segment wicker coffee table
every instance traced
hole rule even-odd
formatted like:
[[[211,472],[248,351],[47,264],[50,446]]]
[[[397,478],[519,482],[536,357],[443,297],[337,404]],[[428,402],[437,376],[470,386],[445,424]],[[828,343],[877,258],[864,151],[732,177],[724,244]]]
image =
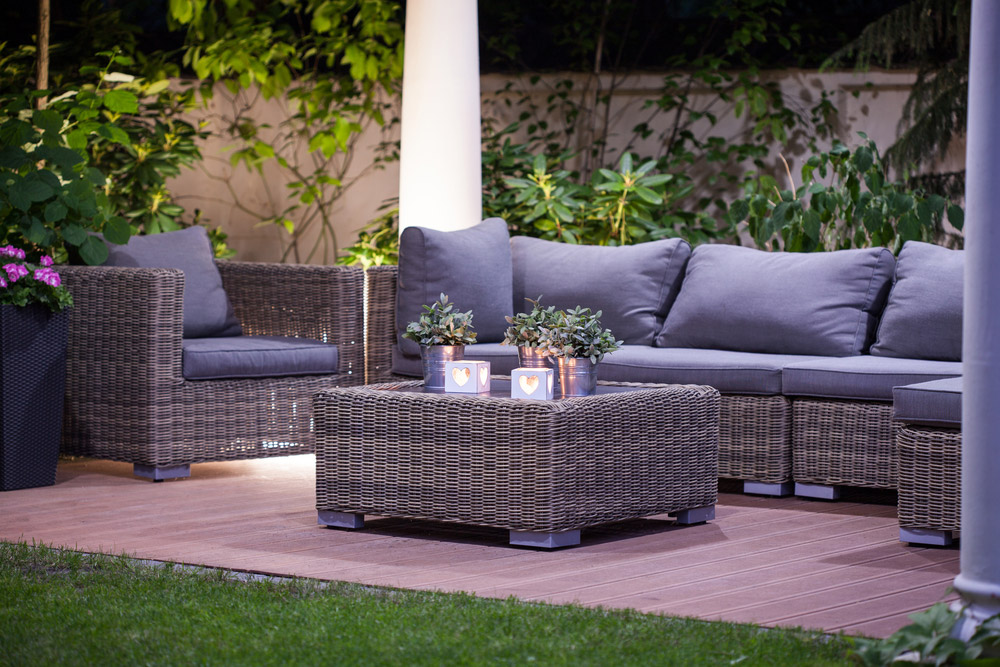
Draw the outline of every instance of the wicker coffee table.
[[[700,523],[714,518],[718,472],[719,393],[709,386],[600,383],[597,395],[544,402],[509,398],[509,379],[493,378],[493,392],[482,395],[425,393],[420,381],[323,390],[314,399],[318,523],[337,528],[362,528],[364,514],[472,524],[510,530],[510,544],[549,548],[579,545],[581,527],[659,514],[672,514],[680,524]]]

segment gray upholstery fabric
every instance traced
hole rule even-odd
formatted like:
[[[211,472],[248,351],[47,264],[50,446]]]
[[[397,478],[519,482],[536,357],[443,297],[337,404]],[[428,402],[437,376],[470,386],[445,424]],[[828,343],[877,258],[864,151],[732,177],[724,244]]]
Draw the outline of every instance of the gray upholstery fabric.
[[[895,279],[879,324],[876,341],[871,347],[871,355],[960,361],[962,348],[962,323],[964,251],[948,249],[927,243],[908,241],[904,245],[898,257],[895,270]]]
[[[222,280],[214,261],[212,247],[205,229],[198,225],[179,231],[132,237],[126,245],[108,244],[109,256],[104,265],[110,266],[181,269],[184,273],[183,322],[183,337],[196,338],[223,336],[240,336],[242,330],[223,287]]]
[[[954,427],[960,428],[962,421],[962,376],[898,387],[893,390],[893,419],[903,422],[933,426]]]
[[[840,356],[858,355],[865,351],[872,336],[892,278],[894,262],[891,252],[883,248],[862,249],[817,253],[768,252],[735,246],[703,245],[694,249],[679,293],[656,340],[657,347],[690,347],[767,353]]]
[[[768,354],[689,348],[659,348],[625,345],[619,350],[605,356],[598,369],[599,380],[657,383],[702,384],[712,386],[724,393],[766,395],[780,395],[782,391],[782,369],[786,364],[816,359],[808,356]]]
[[[235,336],[231,337],[199,338],[185,339],[182,343],[182,374],[186,379],[193,380],[236,378],[251,378],[327,374],[338,373],[338,349],[336,345],[308,339],[273,336]]]
[[[460,311],[473,310],[473,328],[477,335],[477,343],[502,342],[507,324],[504,317],[512,314],[512,277],[510,244],[506,223],[500,218],[491,218],[474,227],[457,231],[447,232],[417,227],[408,227],[402,232],[400,240],[398,284],[396,310],[397,340],[406,356],[419,356],[419,344],[402,337],[408,323],[418,320],[424,305],[432,305],[444,292]]]
[[[584,246],[553,242],[527,237],[514,237],[511,241],[514,271],[513,292],[515,312],[526,312],[531,306],[525,298],[536,299],[541,295],[543,305],[564,309],[580,306],[602,311],[601,324],[612,331],[616,338],[629,344],[650,345],[662,325],[665,316],[677,294],[691,250],[687,242],[680,239],[669,239],[622,247]]]
[[[479,360],[491,362],[491,374],[509,375],[511,370],[518,366],[518,360],[516,347],[494,343],[478,343],[466,346],[464,358],[468,360]],[[392,352],[392,372],[399,375],[410,376],[417,378],[422,377],[422,365],[419,353],[416,357],[402,353],[398,346],[394,346]]]
[[[894,358],[862,355],[852,357],[820,359],[786,365],[783,371],[783,394],[790,396],[808,396],[859,400],[890,401],[893,397],[893,388],[936,379],[959,376],[962,372],[962,366],[960,362]]]

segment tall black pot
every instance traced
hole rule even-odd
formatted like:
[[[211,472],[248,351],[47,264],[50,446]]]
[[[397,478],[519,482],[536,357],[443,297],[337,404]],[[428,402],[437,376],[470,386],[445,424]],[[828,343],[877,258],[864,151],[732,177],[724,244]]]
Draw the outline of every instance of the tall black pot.
[[[39,304],[22,307],[3,304],[0,308],[0,491],[52,485],[55,481],[62,425],[68,333],[68,311],[55,314]]]

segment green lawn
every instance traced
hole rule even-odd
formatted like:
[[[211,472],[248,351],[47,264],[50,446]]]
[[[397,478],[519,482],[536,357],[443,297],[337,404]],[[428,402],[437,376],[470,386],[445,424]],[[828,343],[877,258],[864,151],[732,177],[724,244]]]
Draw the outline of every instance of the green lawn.
[[[242,581],[225,572],[149,566],[124,558],[56,551],[22,544],[0,543],[0,665],[271,664],[492,664],[821,665],[848,664],[850,640],[798,631],[769,630],[749,625],[713,623],[619,611],[482,599],[462,594],[434,594],[339,583],[324,584],[310,580]]]

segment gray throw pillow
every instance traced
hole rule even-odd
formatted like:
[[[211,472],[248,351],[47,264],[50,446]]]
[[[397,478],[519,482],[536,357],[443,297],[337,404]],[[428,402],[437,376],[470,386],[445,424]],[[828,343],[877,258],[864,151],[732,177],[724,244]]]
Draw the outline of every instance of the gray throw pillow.
[[[694,249],[678,296],[656,341],[658,347],[690,347],[767,353],[835,356],[859,355],[866,350],[890,286],[894,264],[893,254],[885,248],[876,248],[810,253],[770,252],[729,245],[703,245]]]
[[[511,259],[510,241],[506,223],[501,218],[490,218],[472,228],[448,232],[419,227],[405,228],[400,237],[396,314],[397,336],[401,350],[405,355],[420,356],[419,344],[402,337],[407,324],[418,319],[424,305],[432,305],[444,292],[459,311],[473,310],[473,327],[479,343],[502,342],[507,324],[505,317],[512,314]]]
[[[243,332],[223,287],[221,276],[215,264],[213,250],[206,231],[203,227],[194,226],[179,231],[132,237],[126,245],[108,244],[109,256],[105,264],[109,266],[180,269],[184,274],[183,319],[183,337],[190,338],[237,336]]]
[[[511,240],[514,271],[514,307],[516,312],[527,312],[532,306],[524,299],[536,299],[541,296],[543,305],[564,309],[580,306],[602,311],[600,323],[626,344],[651,345],[678,292],[686,263],[691,253],[690,244],[680,239],[669,239],[619,247],[574,245],[520,236]]]
[[[871,355],[909,358],[960,361],[962,357],[962,328],[964,251],[947,249],[936,245],[908,240],[903,247],[897,259],[894,282],[878,328],[876,340],[871,349]]]

